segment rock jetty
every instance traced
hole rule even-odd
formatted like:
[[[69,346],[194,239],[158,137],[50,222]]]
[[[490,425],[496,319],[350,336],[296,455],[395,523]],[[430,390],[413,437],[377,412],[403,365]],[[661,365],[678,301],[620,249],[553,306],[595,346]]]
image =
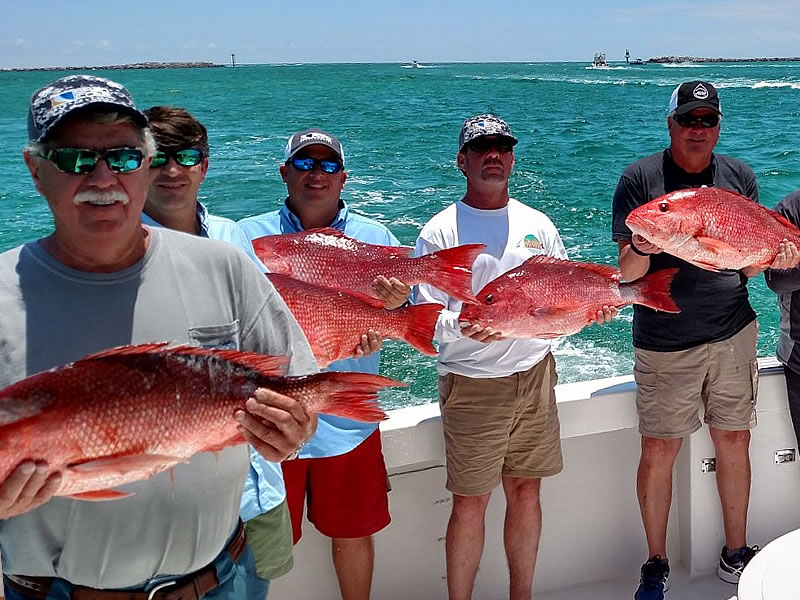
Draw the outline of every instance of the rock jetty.
[[[662,56],[662,57],[649,58],[648,62],[653,63],[739,63],[762,62],[800,62],[800,57],[744,58],[710,58],[686,56]]]
[[[222,67],[225,65],[208,62],[141,62],[128,64],[97,66],[63,66],[43,67],[21,68],[0,68],[0,71],[20,72],[35,71],[82,71],[105,70],[149,69],[201,68]]]

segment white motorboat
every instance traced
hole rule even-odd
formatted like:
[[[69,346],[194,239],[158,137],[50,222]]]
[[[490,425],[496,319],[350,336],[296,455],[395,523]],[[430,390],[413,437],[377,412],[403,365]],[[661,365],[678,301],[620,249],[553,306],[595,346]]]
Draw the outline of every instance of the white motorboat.
[[[597,68],[604,68],[608,67],[608,63],[605,54],[601,51],[597,51],[594,56],[592,63],[592,67]]]

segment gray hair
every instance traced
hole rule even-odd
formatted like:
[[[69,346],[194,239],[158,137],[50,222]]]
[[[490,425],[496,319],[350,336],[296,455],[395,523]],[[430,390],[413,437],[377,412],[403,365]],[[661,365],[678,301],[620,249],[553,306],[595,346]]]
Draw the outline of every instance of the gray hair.
[[[92,112],[82,116],[86,120],[93,123],[112,125],[125,124],[131,124],[136,126],[140,141],[143,146],[144,153],[146,158],[153,156],[155,154],[157,146],[152,132],[149,127],[139,128],[131,116],[123,113],[115,112]],[[39,142],[31,141],[24,147],[24,151],[35,156],[40,156],[48,147],[47,142]]]

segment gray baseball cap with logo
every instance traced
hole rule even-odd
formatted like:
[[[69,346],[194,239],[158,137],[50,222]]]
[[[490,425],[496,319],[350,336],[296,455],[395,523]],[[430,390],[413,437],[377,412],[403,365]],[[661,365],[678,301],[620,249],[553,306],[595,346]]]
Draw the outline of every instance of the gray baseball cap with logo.
[[[147,117],[136,108],[130,92],[120,84],[104,78],[86,75],[73,75],[59,79],[40,89],[32,95],[28,113],[28,139],[33,142],[42,142],[57,124],[67,116],[77,111],[92,108],[119,112],[130,116],[139,127],[147,126]]]
[[[293,157],[301,150],[306,147],[313,145],[320,145],[328,147],[338,155],[343,165],[345,164],[345,158],[342,145],[338,138],[331,134],[317,128],[311,128],[296,133],[289,137],[285,150],[285,156],[284,160],[287,161]]]
[[[519,142],[513,134],[509,125],[503,120],[491,114],[481,114],[466,119],[461,128],[459,136],[459,150],[463,150],[464,145],[477,138],[483,136],[500,136],[508,138],[514,146]]]

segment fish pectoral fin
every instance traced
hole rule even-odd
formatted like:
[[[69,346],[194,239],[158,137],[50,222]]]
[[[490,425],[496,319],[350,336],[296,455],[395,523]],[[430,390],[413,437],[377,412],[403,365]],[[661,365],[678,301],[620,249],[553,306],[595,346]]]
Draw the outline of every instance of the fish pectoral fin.
[[[701,236],[696,238],[696,242],[700,245],[703,250],[709,251],[715,253],[731,253],[741,255],[741,254],[737,249],[719,239]]]
[[[536,318],[557,316],[564,313],[568,312],[567,310],[559,307],[547,306],[534,306],[528,309],[528,313],[532,316]]]
[[[67,497],[80,500],[95,502],[122,499],[134,495],[133,493],[127,492],[122,492],[109,489],[101,490],[91,491],[68,495]]]
[[[102,473],[125,473],[133,471],[149,471],[154,469],[163,470],[179,462],[185,462],[186,458],[163,455],[138,453],[140,454],[121,455],[99,458],[76,464],[69,465],[68,469],[80,475],[96,475]]]

